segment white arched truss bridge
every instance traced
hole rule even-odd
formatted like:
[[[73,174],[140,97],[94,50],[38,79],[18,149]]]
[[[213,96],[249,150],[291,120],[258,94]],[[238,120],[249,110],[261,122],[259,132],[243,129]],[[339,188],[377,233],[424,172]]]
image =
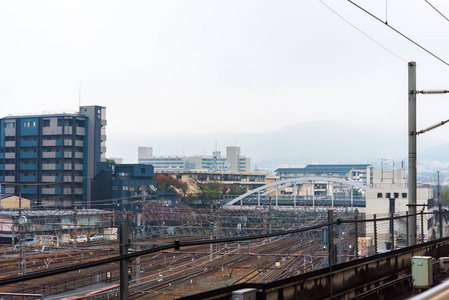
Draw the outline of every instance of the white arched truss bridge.
[[[365,196],[353,196],[353,189],[365,190],[370,186],[362,182],[344,178],[326,177],[301,177],[296,178],[287,179],[268,184],[252,190],[224,204],[223,208],[233,208],[237,205],[262,206],[260,205],[287,206],[309,206],[313,207],[318,206],[353,206],[365,207]],[[348,194],[343,196],[341,195],[335,195],[332,191],[329,195],[323,196],[316,196],[314,191],[309,195],[297,195],[297,189],[298,185],[309,183],[315,188],[315,183],[336,183],[348,187]],[[281,195],[280,191],[288,188],[293,190],[291,195]]]

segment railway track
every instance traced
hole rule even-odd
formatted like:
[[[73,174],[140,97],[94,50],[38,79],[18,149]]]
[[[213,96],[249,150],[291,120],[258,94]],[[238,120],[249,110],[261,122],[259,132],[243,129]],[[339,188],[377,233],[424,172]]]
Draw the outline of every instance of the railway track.
[[[135,259],[129,264],[132,276],[130,283],[130,299],[170,299],[223,286],[247,282],[256,282],[273,281],[292,276],[312,270],[322,263],[324,256],[321,252],[323,244],[320,240],[313,239],[306,241],[287,236],[280,238],[272,238],[256,240],[251,242],[229,243],[214,245],[211,252],[211,247],[207,245],[184,247],[179,251],[167,251],[141,256],[139,266]],[[107,250],[95,249],[88,246],[79,246],[75,252],[70,248],[58,252],[29,255],[25,258],[27,266],[34,272],[43,268],[55,268],[69,264],[89,261],[118,255],[118,243],[108,244]],[[95,267],[95,271],[88,269],[61,275],[31,281],[24,285],[12,285],[1,287],[2,291],[14,292],[42,293],[47,294],[48,290],[40,288],[45,282],[58,286],[62,286],[68,290],[84,285],[89,284],[88,277],[110,273],[112,282],[118,283],[119,273],[119,263]],[[9,250],[0,255],[0,267],[3,271],[1,277],[16,275],[18,271],[19,258],[13,256],[19,253]],[[147,240],[154,245],[172,244],[175,239],[181,241],[198,240],[198,236],[192,237],[184,236],[180,237],[169,237]],[[111,300],[115,297],[116,290],[107,292]],[[104,295],[98,294],[90,299],[101,299]],[[66,283],[69,278],[72,283]]]

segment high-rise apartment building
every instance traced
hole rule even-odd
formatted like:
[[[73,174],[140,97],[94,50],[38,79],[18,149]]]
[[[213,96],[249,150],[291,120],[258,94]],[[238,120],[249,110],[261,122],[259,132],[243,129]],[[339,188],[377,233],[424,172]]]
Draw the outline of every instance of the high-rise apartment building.
[[[99,170],[98,162],[104,162],[106,149],[106,108],[99,106],[82,106],[78,113],[56,113],[36,115],[8,116],[0,119],[0,181],[3,193],[20,195],[33,201],[31,206],[56,207],[90,207],[91,180]]]

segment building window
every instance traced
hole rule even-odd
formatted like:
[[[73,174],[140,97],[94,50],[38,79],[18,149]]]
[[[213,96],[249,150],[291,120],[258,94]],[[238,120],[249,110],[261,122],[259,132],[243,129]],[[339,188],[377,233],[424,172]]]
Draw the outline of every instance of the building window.
[[[113,186],[113,190],[118,190],[118,187],[117,186]]]
[[[15,127],[15,123],[13,122],[6,122],[4,126],[6,128],[14,128]]]
[[[23,127],[28,128],[32,127],[36,127],[36,122],[34,121],[28,121],[23,123]]]
[[[50,127],[50,120],[43,120],[43,127]]]
[[[62,119],[58,119],[57,122],[57,126],[60,127],[62,126]]]

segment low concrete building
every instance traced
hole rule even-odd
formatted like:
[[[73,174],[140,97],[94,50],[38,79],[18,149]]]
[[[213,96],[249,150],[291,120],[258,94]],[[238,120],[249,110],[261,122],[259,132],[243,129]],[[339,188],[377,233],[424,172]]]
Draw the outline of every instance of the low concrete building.
[[[406,170],[398,169],[400,170],[374,170],[373,177],[373,187],[366,190],[366,212],[367,218],[372,218],[375,213],[376,218],[388,217],[392,213],[396,215],[400,214],[403,215],[409,210],[408,203],[408,192]],[[391,243],[391,229],[388,221],[385,221],[377,223],[378,249],[387,249]],[[417,190],[417,205],[418,203],[417,212],[424,208],[424,212],[429,212],[427,206],[433,198],[433,189],[425,187],[419,187]],[[394,239],[396,246],[404,246],[406,239],[405,233],[406,231],[406,224],[405,219],[398,219],[393,222],[394,226],[393,230],[395,235]],[[366,223],[366,235],[374,240],[374,226],[373,222]],[[424,224],[423,222],[425,242],[429,238],[427,222],[432,217],[424,214]],[[416,227],[417,234],[421,233],[421,220],[418,216]]]
[[[10,209],[19,209],[19,205],[22,209],[30,209],[30,205],[31,201],[29,199],[23,198],[14,195],[12,196],[6,197],[0,200],[0,208],[5,210]]]

